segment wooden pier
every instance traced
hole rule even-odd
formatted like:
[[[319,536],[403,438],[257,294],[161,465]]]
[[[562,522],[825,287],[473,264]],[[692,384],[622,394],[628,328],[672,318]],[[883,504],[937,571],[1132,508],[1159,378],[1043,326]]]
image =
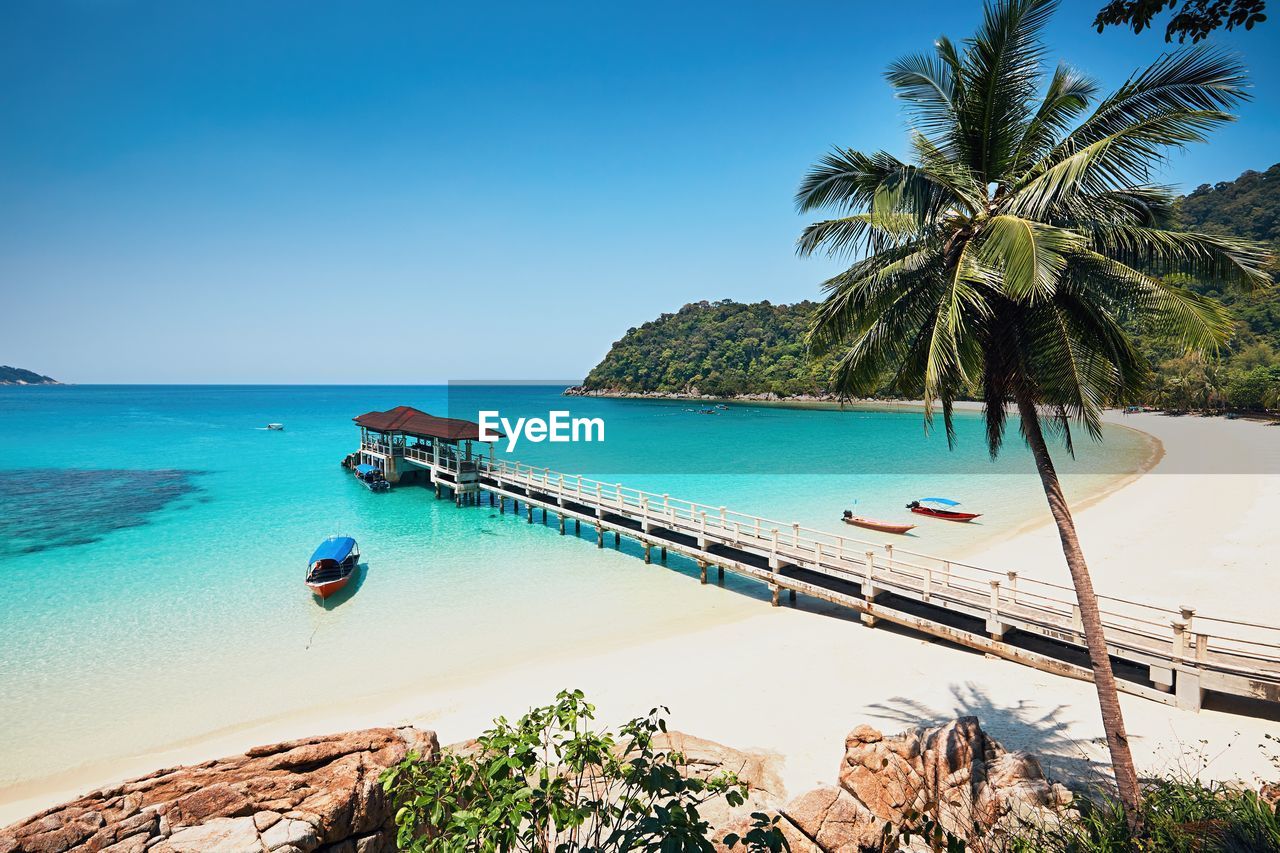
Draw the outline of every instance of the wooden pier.
[[[765,583],[775,607],[784,592],[793,603],[798,593],[855,610],[868,627],[883,621],[1050,672],[1091,681],[1087,652],[1072,588],[909,551],[894,546],[815,530],[612,484],[500,460],[480,459],[479,486],[494,503],[510,501],[532,523],[535,511],[553,515],[563,535],[567,521],[593,530],[597,547],[603,547],[606,534],[631,537],[642,545],[645,562],[652,562],[654,549],[681,555],[697,563],[703,584],[712,568]],[[1265,705],[1234,710],[1266,714],[1280,710],[1280,628],[1198,615],[1191,607],[1172,610],[1101,595],[1102,618],[1121,691],[1199,711],[1207,693],[1257,700]]]
[[[894,545],[839,535],[623,486],[493,458],[474,452],[464,429],[457,429],[456,438],[412,445],[362,433],[362,458],[402,459],[426,473],[439,498],[445,488],[459,505],[488,501],[504,513],[509,506],[529,523],[554,518],[563,536],[572,522],[575,534],[592,531],[598,548],[610,533],[616,546],[624,535],[640,543],[646,564],[675,553],[696,563],[702,584],[712,569],[722,581],[725,571],[765,584],[774,607],[801,594],[857,611],[864,625],[873,627],[882,621],[1045,671],[1087,680],[1092,678],[1073,588],[906,550]],[[1119,690],[1195,711],[1211,696],[1224,710],[1266,716],[1280,715],[1280,628],[1199,614],[1189,606],[1175,610],[1102,595],[1098,598]],[[1218,703],[1217,697],[1233,697],[1241,701]]]

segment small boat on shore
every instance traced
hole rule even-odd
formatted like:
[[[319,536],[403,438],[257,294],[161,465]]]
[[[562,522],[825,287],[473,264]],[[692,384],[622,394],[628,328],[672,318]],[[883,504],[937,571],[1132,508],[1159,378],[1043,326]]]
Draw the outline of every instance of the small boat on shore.
[[[981,516],[981,513],[971,513],[955,510],[951,508],[961,505],[956,501],[943,498],[924,498],[910,502],[906,507],[911,512],[929,517],[958,522],[968,522]]]
[[[853,515],[851,511],[846,510],[842,519],[844,523],[880,532],[890,533],[902,535],[913,529],[917,525],[906,523],[898,523],[874,519]]]
[[[285,426],[281,423],[270,423],[266,425],[266,430],[277,431],[283,431]]]
[[[382,492],[387,491],[391,488],[390,484],[382,473],[377,467],[367,464],[357,464],[353,470],[356,478],[372,492]]]
[[[315,551],[311,557],[305,583],[317,597],[324,600],[347,585],[358,564],[359,558],[359,547],[353,538],[334,536],[323,541]]]

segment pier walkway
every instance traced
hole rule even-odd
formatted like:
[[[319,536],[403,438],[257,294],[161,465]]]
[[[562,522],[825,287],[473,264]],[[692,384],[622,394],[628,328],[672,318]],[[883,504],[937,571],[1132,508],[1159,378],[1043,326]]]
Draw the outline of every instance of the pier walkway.
[[[695,562],[705,584],[710,569],[732,572],[765,584],[776,607],[784,592],[793,603],[800,594],[852,609],[868,627],[883,621],[1050,672],[1088,680],[1091,676],[1073,588],[909,551],[893,545],[838,535],[613,484],[506,461],[478,457],[473,460],[479,491],[504,512],[509,504],[533,523],[535,511],[553,514],[563,535],[569,523],[579,535],[584,524],[594,531],[597,547],[604,547],[606,534],[631,537],[641,543],[646,564],[673,551]],[[1198,614],[1191,607],[1173,610],[1100,595],[1103,622],[1120,690],[1197,711],[1209,693],[1242,698],[1230,710],[1269,716],[1280,710],[1280,629]],[[447,465],[433,470],[435,482],[451,487],[452,473]]]
[[[616,546],[624,535],[640,543],[646,563],[674,552],[696,563],[703,584],[713,568],[721,580],[726,571],[764,584],[775,607],[784,593],[794,603],[801,594],[857,612],[868,627],[884,622],[1050,672],[1088,680],[1092,675],[1073,587],[906,550],[887,542],[840,535],[631,488],[494,458],[490,442],[486,453],[478,452],[479,426],[473,422],[437,417],[404,405],[385,412],[370,412],[353,419],[361,429],[360,447],[343,464],[373,464],[393,483],[423,482],[462,506],[488,501],[502,512],[523,510],[528,523],[554,515],[562,535],[570,524],[579,536],[585,523],[601,548],[610,533]],[[1099,606],[1120,690],[1197,711],[1206,702],[1235,712],[1280,718],[1280,628],[1211,616],[1186,605],[1176,610],[1100,595]]]

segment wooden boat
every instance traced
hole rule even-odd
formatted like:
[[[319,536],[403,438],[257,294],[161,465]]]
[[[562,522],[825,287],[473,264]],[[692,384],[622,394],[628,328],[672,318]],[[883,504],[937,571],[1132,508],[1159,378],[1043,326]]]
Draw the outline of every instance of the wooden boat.
[[[914,524],[897,523],[855,516],[847,512],[842,520],[848,524],[881,532],[897,534],[905,534],[914,528]]]
[[[333,536],[323,541],[312,554],[306,579],[306,584],[316,596],[323,600],[344,587],[349,581],[359,562],[359,550],[354,538]]]
[[[968,522],[982,515],[979,513],[969,513],[948,508],[959,506],[959,502],[941,498],[923,498],[907,504],[907,508],[914,513],[938,519],[960,522]]]

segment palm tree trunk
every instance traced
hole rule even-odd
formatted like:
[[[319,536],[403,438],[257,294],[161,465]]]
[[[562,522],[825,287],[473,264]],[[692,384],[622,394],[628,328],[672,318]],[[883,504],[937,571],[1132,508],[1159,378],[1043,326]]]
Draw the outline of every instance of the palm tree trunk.
[[[1019,392],[1017,400],[1024,435],[1032,452],[1059,535],[1076,594],[1118,792],[1131,831],[1136,838],[1141,829],[1139,784],[1125,728],[1115,680],[1107,648],[1097,600],[1085,559],[1080,546],[1074,521],[1045,441],[1036,407],[1027,394]]]

